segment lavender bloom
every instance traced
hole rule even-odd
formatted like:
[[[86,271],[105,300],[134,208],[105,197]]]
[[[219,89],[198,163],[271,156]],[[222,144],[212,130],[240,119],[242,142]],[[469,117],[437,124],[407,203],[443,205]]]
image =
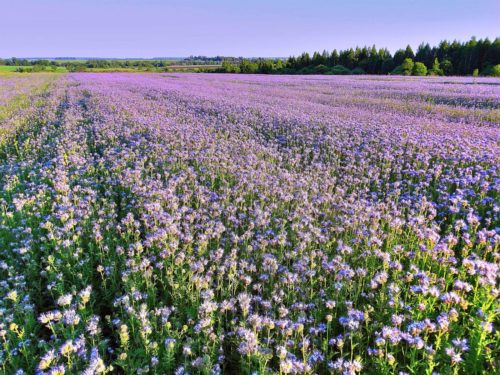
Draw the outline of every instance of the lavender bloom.
[[[329,372],[352,375],[367,372],[426,372],[430,355],[438,373],[467,371],[466,363],[482,344],[487,355],[478,356],[474,365],[481,373],[495,372],[493,359],[500,355],[494,344],[500,282],[499,180],[499,78],[440,77],[180,74],[119,73],[19,74],[0,77],[0,284],[3,294],[0,300],[0,357],[5,373],[15,373],[21,364],[40,373],[179,373],[267,372],[296,374]]]

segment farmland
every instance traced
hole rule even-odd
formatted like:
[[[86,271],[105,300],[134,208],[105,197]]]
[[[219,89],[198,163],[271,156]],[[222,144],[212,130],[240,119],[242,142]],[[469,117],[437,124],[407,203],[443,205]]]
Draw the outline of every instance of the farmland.
[[[500,284],[500,202],[499,198],[500,78],[349,76],[310,76],[161,73],[130,74],[126,73],[17,74],[0,74],[0,364],[1,374],[125,373],[176,374],[393,374],[491,374],[500,372]]]
[[[17,66],[0,66],[0,72],[3,73],[10,72],[14,72],[19,68],[21,67]]]

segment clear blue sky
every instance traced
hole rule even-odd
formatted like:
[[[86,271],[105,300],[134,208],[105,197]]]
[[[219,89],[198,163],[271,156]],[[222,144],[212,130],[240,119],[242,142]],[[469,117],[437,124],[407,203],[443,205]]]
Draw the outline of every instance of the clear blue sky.
[[[205,55],[262,56],[287,56],[305,51],[328,50],[375,44],[379,47],[387,47],[392,51],[409,43],[414,48],[423,40],[434,44],[443,39],[466,40],[472,36],[493,38],[500,35],[500,0],[343,0],[252,0],[60,0],[0,0],[0,57],[37,57],[75,56],[94,57],[143,57]]]

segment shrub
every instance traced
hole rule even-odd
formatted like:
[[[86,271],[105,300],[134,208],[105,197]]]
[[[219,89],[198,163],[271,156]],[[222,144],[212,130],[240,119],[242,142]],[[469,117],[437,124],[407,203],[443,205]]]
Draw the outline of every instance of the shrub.
[[[259,68],[257,63],[247,60],[242,60],[239,66],[241,73],[257,73],[258,69]]]
[[[313,67],[306,67],[302,68],[296,73],[304,75],[313,74],[315,73],[315,71]]]
[[[437,58],[435,58],[431,69],[428,71],[429,75],[435,76],[439,76],[443,75],[443,71],[440,67],[440,64]]]
[[[401,65],[402,69],[404,75],[411,75],[414,65],[414,63],[412,59],[410,58],[406,58]]]
[[[412,75],[417,76],[426,76],[427,74],[427,68],[424,63],[420,62],[416,62],[413,66],[412,73]]]
[[[401,65],[397,66],[392,72],[391,74],[398,75],[411,75],[413,70],[414,64],[413,60],[410,58],[406,58]]]
[[[223,72],[230,73],[239,73],[240,71],[240,70],[239,66],[231,63],[227,61],[223,61],[222,63],[222,67],[221,68]]]
[[[323,65],[319,65],[314,68],[314,72],[318,74],[324,74],[328,73],[329,69],[327,66]]]
[[[342,65],[336,65],[331,69],[330,73],[336,75],[347,75],[351,73],[351,72],[349,69]]]
[[[393,75],[403,75],[403,70],[401,65],[400,65],[395,68],[394,69],[390,74]]]
[[[359,75],[366,74],[366,72],[363,68],[359,67],[357,67],[351,71],[351,74],[355,75]]]
[[[21,67],[23,66],[16,68],[15,72],[22,73],[32,73],[33,71],[33,67]]]
[[[500,64],[498,64],[493,66],[491,65],[486,66],[481,73],[481,75],[486,76],[496,77],[500,77]]]

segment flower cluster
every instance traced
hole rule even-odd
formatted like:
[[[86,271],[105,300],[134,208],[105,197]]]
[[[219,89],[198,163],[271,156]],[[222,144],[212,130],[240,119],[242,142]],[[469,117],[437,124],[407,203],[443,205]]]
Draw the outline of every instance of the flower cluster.
[[[12,107],[0,124],[13,130],[1,134],[0,151],[0,368],[3,373],[63,374],[68,373],[206,374],[239,373],[281,374],[438,373],[494,373],[499,371],[500,191],[498,147],[500,140],[500,91],[498,79],[369,77],[260,76],[203,74],[74,74],[62,76],[34,75],[0,79],[0,108],[14,100],[9,87],[17,87],[26,105]]]

